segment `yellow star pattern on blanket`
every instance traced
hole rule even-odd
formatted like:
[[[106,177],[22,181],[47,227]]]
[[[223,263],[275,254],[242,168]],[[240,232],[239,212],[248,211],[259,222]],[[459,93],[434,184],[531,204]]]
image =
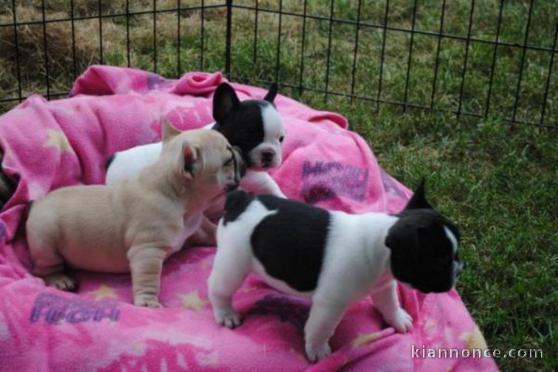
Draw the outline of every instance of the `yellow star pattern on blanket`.
[[[219,366],[219,357],[218,352],[214,351],[206,354],[202,353],[196,356],[196,359],[200,366],[205,367],[215,367]]]
[[[104,285],[100,285],[98,289],[93,292],[96,300],[100,300],[106,298],[116,298],[117,296],[113,288],[103,284]]]
[[[381,336],[381,332],[372,332],[374,333],[365,334],[361,334],[354,339],[352,343],[352,347],[355,348],[371,342],[376,340],[377,339]]]
[[[479,328],[475,327],[472,332],[464,332],[460,335],[460,339],[465,342],[465,347],[470,350],[479,349],[486,350],[488,347],[484,338]]]
[[[132,347],[134,351],[138,354],[143,354],[145,351],[146,347],[144,343],[140,341],[136,341],[132,343]]]
[[[67,152],[73,152],[73,150],[65,135],[61,132],[56,130],[51,129],[47,129],[47,139],[43,147],[54,147],[62,153]]]
[[[190,309],[195,311],[199,311],[203,309],[203,307],[209,302],[207,301],[202,299],[199,295],[197,290],[196,290],[189,293],[182,295],[181,294],[182,299],[182,303],[185,308]]]
[[[433,319],[429,318],[424,322],[423,330],[427,336],[431,336],[434,332],[436,329],[436,323]]]

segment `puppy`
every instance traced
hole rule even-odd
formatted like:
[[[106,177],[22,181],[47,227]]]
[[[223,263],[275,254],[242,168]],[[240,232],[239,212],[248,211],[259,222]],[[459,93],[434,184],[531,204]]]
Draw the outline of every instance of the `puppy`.
[[[233,329],[240,324],[240,316],[232,307],[232,296],[249,272],[256,271],[268,285],[287,293],[311,297],[312,305],[304,330],[306,355],[312,363],[332,353],[328,341],[351,303],[366,295],[371,295],[375,306],[388,324],[403,333],[411,329],[412,319],[400,305],[396,290],[396,279],[423,292],[445,292],[454,287],[461,265],[457,254],[459,234],[454,224],[431,207],[424,197],[424,183],[421,184],[403,211],[397,215],[378,213],[352,215],[338,211],[329,211],[295,201],[282,199],[270,195],[253,196],[241,191],[231,192],[227,198],[224,217],[219,221],[217,232],[218,249],[211,274],[208,280],[209,296],[217,323]]]
[[[245,164],[248,170],[241,182],[241,187],[246,190],[260,194],[265,193],[285,197],[276,183],[265,171],[280,165],[282,161],[282,154],[281,145],[285,136],[285,130],[280,116],[273,103],[277,93],[277,85],[273,84],[263,100],[252,100],[240,101],[231,85],[223,83],[217,87],[213,99],[213,116],[215,121],[204,128],[221,132],[231,145],[239,147]],[[109,159],[106,180],[106,184],[113,184],[119,180],[135,178],[143,168],[155,162],[160,154],[162,146],[160,142],[135,147],[115,154]]]
[[[203,212],[214,199],[237,187],[241,178],[243,165],[240,152],[231,146],[221,134],[215,131],[196,130],[180,133],[165,123],[163,148],[159,159],[152,165],[144,169],[136,179],[111,185],[84,185],[61,188],[34,202],[26,224],[27,238],[35,274],[43,278],[47,285],[64,290],[76,290],[76,282],[63,272],[64,264],[85,270],[116,273],[131,272],[135,306],[160,307],[158,298],[162,265],[165,258],[180,249],[186,238],[199,228]]]

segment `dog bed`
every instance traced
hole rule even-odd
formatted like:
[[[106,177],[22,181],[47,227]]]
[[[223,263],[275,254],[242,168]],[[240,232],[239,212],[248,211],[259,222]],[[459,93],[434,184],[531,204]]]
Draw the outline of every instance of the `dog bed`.
[[[370,298],[351,306],[330,341],[334,354],[313,366],[304,357],[303,328],[309,309],[309,301],[278,293],[251,275],[234,297],[234,303],[245,317],[243,325],[233,331],[215,324],[207,295],[206,284],[215,251],[214,247],[187,248],[169,258],[164,266],[160,299],[165,308],[151,309],[132,306],[131,276],[98,274],[79,271],[75,274],[81,285],[78,294],[66,293],[45,287],[42,281],[30,274],[30,262],[22,228],[29,202],[58,187],[77,184],[103,184],[107,155],[133,146],[160,140],[161,117],[165,116],[180,129],[199,128],[211,122],[211,94],[224,77],[219,73],[188,73],[178,80],[170,80],[139,70],[92,65],[75,83],[69,98],[51,102],[34,95],[0,118],[0,145],[4,152],[3,171],[20,182],[0,216],[0,370],[206,370],[325,371],[341,369],[356,371],[389,370],[492,370],[497,368],[491,358],[473,358],[473,349],[486,349],[484,339],[455,290],[445,294],[422,294],[403,286],[398,289],[402,304],[414,319],[414,330],[407,334],[395,333],[372,308]],[[318,111],[280,95],[275,103],[283,117],[287,132],[282,166],[271,173],[287,196],[327,208],[356,213],[371,211],[398,213],[410,195],[409,190],[383,171],[365,141],[347,128],[347,120],[339,114]],[[241,99],[264,97],[264,89],[233,83]],[[432,357],[431,350],[439,348],[461,350],[460,355],[446,358]]]

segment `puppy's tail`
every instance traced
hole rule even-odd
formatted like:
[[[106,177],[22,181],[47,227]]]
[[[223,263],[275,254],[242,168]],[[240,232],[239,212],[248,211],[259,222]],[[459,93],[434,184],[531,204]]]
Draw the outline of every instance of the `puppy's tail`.
[[[223,222],[225,226],[229,222],[235,221],[246,209],[250,203],[254,200],[254,196],[242,190],[235,190],[237,191],[232,191],[227,194],[225,205],[225,212],[223,218]]]

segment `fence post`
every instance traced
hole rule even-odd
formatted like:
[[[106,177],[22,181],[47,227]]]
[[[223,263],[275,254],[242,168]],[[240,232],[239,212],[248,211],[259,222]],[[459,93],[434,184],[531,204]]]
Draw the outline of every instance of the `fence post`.
[[[225,75],[230,79],[231,61],[231,55],[232,33],[232,10],[233,0],[227,0],[226,3],[227,10],[226,27],[226,44],[225,49],[226,47],[225,54]]]

